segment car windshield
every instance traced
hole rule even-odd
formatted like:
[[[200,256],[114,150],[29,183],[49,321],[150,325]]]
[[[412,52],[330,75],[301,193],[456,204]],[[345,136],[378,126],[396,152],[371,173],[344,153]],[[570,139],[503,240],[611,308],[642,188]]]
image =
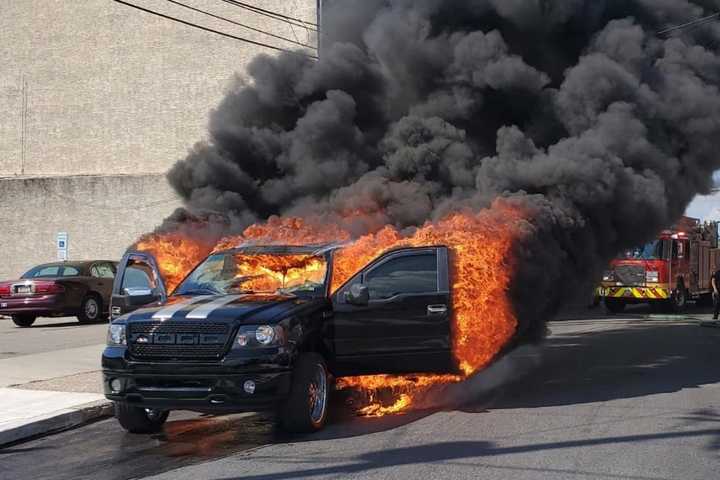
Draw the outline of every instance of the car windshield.
[[[625,257],[629,259],[642,259],[647,260],[662,259],[663,253],[663,242],[659,240],[655,240],[646,244],[643,246],[632,249],[625,252]]]
[[[325,257],[302,254],[251,253],[234,251],[213,254],[197,267],[181,284],[174,293],[196,295],[209,294],[258,293],[273,293],[303,295],[320,295],[324,293],[327,265]]]

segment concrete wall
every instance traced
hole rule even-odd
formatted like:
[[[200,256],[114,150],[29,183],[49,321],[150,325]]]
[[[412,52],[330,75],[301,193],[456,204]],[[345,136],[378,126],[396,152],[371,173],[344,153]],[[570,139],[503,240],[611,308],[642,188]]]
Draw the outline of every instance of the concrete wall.
[[[119,259],[126,248],[143,233],[150,231],[179,205],[179,200],[166,181],[163,174],[129,176],[76,176],[12,179],[0,179],[0,190],[3,200],[0,204],[0,278],[15,278],[35,264],[56,260],[56,236],[58,232],[67,232],[69,236],[69,258],[74,260],[93,259]]]
[[[209,110],[218,103],[234,74],[243,72],[249,60],[259,53],[275,54],[274,50],[258,47],[158,18],[109,0],[5,0],[0,17],[0,200],[0,278],[17,275],[36,263],[55,259],[55,236],[59,230],[70,233],[70,257],[74,259],[97,257],[116,258],[141,234],[151,230],[180,203],[163,178],[167,169],[204,135]],[[315,32],[214,0],[181,0],[188,5],[303,43],[315,44]],[[232,34],[284,48],[293,48],[293,44],[184,9],[163,0],[128,0],[139,5]],[[251,4],[310,22],[316,22],[316,0],[244,0]]]
[[[121,174],[143,172],[164,172],[204,135],[208,111],[217,103],[234,72],[243,72],[248,61],[258,53],[274,54],[273,50],[265,49],[168,21],[108,0],[24,0],[2,2],[0,59],[0,175]],[[315,33],[214,0],[189,0],[182,2],[260,29],[304,43],[313,43]],[[232,34],[282,47],[294,45],[158,0],[131,0],[137,4]],[[315,0],[245,0],[265,9],[315,22]]]

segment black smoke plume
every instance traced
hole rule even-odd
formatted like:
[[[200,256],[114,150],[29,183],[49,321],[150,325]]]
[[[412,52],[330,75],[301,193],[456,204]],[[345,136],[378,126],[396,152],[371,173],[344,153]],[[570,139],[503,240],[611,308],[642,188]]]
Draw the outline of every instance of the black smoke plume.
[[[512,293],[524,336],[535,334],[563,301],[591,282],[614,253],[644,241],[680,217],[693,196],[711,189],[713,171],[720,167],[720,22],[660,35],[656,32],[716,12],[717,0],[334,0],[326,0],[319,62],[291,54],[257,56],[209,118],[209,140],[199,143],[169,172],[169,180],[193,213],[219,212],[228,219],[223,231],[232,232],[273,215],[322,215],[331,220],[336,213],[358,210],[368,214],[353,227],[358,234],[389,224],[406,229],[461,208],[483,209],[499,196],[521,205],[532,213],[524,226],[527,234],[515,248],[518,270]],[[170,219],[163,228],[175,228],[177,222]]]

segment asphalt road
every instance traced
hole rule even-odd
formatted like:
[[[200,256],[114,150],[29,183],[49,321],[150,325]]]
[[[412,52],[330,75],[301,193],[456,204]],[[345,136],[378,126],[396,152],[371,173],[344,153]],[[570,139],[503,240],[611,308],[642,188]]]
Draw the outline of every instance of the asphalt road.
[[[0,359],[11,358],[21,356],[100,344],[105,342],[107,327],[107,322],[101,322],[94,324],[80,324],[75,317],[51,318],[38,318],[31,328],[17,328],[9,318],[0,318]]]
[[[276,432],[267,416],[206,417],[173,413],[163,434],[152,436],[125,435],[111,419],[0,450],[0,479],[119,479],[144,478],[178,480],[371,478],[376,479],[438,478],[529,479],[716,479],[720,452],[720,329],[699,327],[694,317],[648,317],[625,315],[553,322],[551,336],[541,349],[518,352],[470,384],[468,404],[460,407],[373,419],[353,417],[343,404],[336,400],[329,428],[313,436],[291,437]]]

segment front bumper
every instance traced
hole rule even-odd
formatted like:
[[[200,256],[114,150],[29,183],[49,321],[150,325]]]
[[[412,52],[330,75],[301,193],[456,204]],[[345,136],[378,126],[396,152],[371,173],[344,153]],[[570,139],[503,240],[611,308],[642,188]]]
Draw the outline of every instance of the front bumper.
[[[124,402],[146,408],[189,410],[208,413],[224,413],[269,410],[275,408],[289,396],[291,381],[291,369],[286,366],[269,364],[240,365],[177,363],[144,363],[132,362],[123,358],[124,348],[110,347],[103,354],[103,385],[105,397],[112,401]],[[251,392],[245,390],[245,385],[249,380],[255,385]],[[118,390],[111,386],[113,382],[120,385]]]
[[[63,294],[51,294],[47,295],[41,295],[21,297],[4,297],[0,298],[0,315],[24,315],[43,314],[62,314],[65,310],[65,300]]]
[[[665,286],[646,286],[642,287],[628,286],[618,286],[602,286],[597,289],[598,296],[606,298],[624,299],[629,301],[644,302],[656,300],[668,300],[671,296],[671,292],[669,288]]]

